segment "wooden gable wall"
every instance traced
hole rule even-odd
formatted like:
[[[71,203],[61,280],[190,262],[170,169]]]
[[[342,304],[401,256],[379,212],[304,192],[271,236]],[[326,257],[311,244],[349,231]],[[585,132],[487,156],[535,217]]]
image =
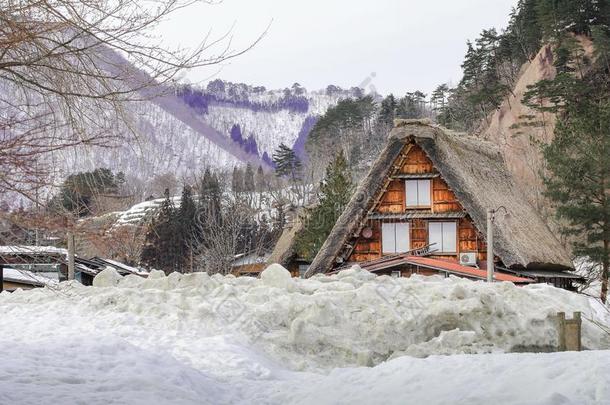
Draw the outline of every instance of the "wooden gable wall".
[[[432,205],[431,210],[436,213],[445,212],[461,212],[463,208],[444,180],[439,176],[432,178]],[[400,213],[406,211],[406,200],[405,183],[404,179],[395,178],[391,181],[389,186],[374,211],[384,213]],[[407,155],[405,162],[396,175],[423,174],[438,174],[432,163],[421,148],[417,145],[413,145]]]
[[[432,218],[434,214],[445,213],[459,213],[465,211],[453,192],[442,178],[426,154],[419,146],[413,144],[406,146],[409,150],[402,166],[392,176],[389,185],[371,212],[385,214],[397,214],[407,212],[430,213],[430,218],[422,218],[399,221],[410,223],[410,238],[411,250],[428,245],[428,222],[441,220],[436,218]],[[366,225],[372,230],[372,235],[369,239],[360,236],[353,240],[354,248],[348,260],[350,262],[359,262],[377,259],[382,256],[381,227],[382,222],[400,222],[396,220],[369,220]],[[478,260],[482,261],[486,260],[486,247],[482,235],[478,231],[469,216],[463,218],[442,220],[457,222],[457,247],[458,251],[454,258],[461,252],[478,252]],[[414,174],[431,174],[431,206],[427,208],[407,209],[406,204],[405,179],[399,177]]]

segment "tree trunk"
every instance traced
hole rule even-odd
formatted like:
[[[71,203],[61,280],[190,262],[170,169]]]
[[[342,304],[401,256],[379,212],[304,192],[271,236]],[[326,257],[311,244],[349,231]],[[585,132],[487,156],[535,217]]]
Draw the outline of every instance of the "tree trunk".
[[[604,240],[604,257],[602,263],[601,286],[601,292],[600,297],[602,302],[605,304],[607,300],[609,272],[609,262],[608,258],[609,242],[608,240]]]

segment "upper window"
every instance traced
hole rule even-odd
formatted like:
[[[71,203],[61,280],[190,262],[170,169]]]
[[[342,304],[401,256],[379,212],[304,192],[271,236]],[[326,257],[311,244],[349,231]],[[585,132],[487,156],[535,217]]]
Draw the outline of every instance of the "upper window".
[[[428,227],[428,238],[431,250],[441,253],[457,253],[457,226],[456,222],[429,222]]]
[[[402,253],[407,252],[410,248],[409,227],[409,223],[382,223],[382,249],[383,253]]]
[[[431,179],[419,179],[417,180],[406,180],[405,184],[406,200],[406,207],[429,207],[431,204]]]

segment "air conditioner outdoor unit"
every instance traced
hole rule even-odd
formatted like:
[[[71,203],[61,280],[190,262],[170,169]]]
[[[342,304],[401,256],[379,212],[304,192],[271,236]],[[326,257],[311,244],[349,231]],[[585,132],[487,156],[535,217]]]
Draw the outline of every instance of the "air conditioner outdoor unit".
[[[460,263],[461,265],[472,266],[476,266],[477,264],[477,253],[475,252],[470,252],[466,253],[461,253],[460,256]]]

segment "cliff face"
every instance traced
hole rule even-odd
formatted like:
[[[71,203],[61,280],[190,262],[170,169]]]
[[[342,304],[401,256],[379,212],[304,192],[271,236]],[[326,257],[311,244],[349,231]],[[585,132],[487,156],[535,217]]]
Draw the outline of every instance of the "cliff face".
[[[544,164],[539,145],[534,144],[540,142],[546,143],[551,141],[553,136],[555,121],[554,115],[546,113],[539,113],[524,105],[521,101],[528,87],[541,80],[554,78],[556,71],[553,65],[553,54],[550,44],[543,47],[532,61],[527,63],[522,67],[521,74],[512,92],[504,101],[498,110],[494,113],[486,127],[481,131],[480,136],[491,141],[499,146],[509,169],[513,175],[518,186],[524,193],[530,202],[543,214],[548,211],[548,206],[542,194],[543,188],[542,179]],[[530,126],[518,127],[520,123],[535,121],[541,125],[534,127]],[[530,119],[525,120],[527,115]]]
[[[507,165],[519,187],[528,199],[548,221],[552,221],[550,204],[543,195],[544,160],[540,151],[540,144],[551,142],[554,136],[555,116],[549,113],[539,113],[524,105],[521,101],[529,86],[533,85],[541,80],[555,78],[556,70],[553,65],[554,55],[551,45],[545,45],[531,62],[522,65],[520,76],[513,90],[491,117],[486,126],[479,132],[480,136],[499,145]],[[593,53],[593,44],[587,37],[577,36],[585,56],[591,57]],[[537,123],[536,126],[519,125],[527,123]]]

